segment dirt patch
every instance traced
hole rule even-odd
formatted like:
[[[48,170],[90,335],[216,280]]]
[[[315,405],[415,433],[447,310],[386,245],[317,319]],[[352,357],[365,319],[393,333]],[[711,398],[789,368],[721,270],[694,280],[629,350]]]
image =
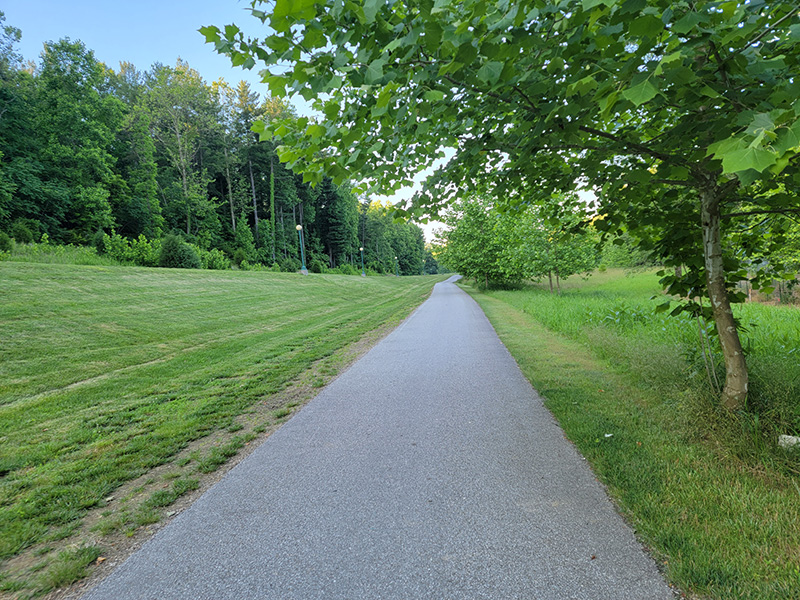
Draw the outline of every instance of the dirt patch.
[[[68,600],[78,598],[110,573],[157,532],[196,500],[250,454],[297,411],[318,394],[320,390],[367,352],[397,326],[399,322],[393,321],[367,334],[357,341],[318,361],[298,378],[296,383],[277,393],[265,397],[236,418],[233,425],[191,443],[168,462],[121,486],[99,506],[89,511],[72,533],[60,541],[35,546],[3,564],[4,582],[19,580],[27,582],[23,591],[0,592],[0,599],[36,597],[31,592],[35,582],[60,552],[89,546],[101,548],[100,557],[91,565],[88,576],[70,585],[38,596],[47,600]],[[175,489],[178,481],[191,483],[190,488],[166,506],[152,507],[154,495]],[[224,457],[236,448],[233,455],[220,461],[219,456]]]

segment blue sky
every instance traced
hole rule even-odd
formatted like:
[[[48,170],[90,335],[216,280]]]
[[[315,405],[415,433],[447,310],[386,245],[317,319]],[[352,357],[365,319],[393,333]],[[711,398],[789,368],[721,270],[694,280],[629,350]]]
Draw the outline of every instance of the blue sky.
[[[222,26],[234,22],[251,35],[258,35],[264,27],[244,9],[249,7],[248,0],[136,0],[125,2],[114,0],[3,0],[0,8],[5,14],[7,23],[22,30],[22,40],[19,48],[25,59],[37,61],[44,42],[57,40],[65,37],[83,41],[99,60],[117,71],[120,61],[130,61],[140,70],[148,70],[155,61],[173,66],[179,56],[200,73],[208,83],[221,77],[233,84],[244,78],[258,91],[266,91],[266,86],[261,83],[256,69],[248,71],[232,67],[227,57],[216,54],[212,45],[205,44],[204,37],[196,31],[203,25]]]

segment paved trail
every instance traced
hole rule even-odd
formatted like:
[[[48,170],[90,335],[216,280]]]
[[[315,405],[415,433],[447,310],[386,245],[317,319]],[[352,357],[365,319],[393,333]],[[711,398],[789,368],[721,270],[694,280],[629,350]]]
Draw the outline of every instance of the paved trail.
[[[408,320],[323,391],[266,442],[87,595],[84,600],[444,599],[622,599],[654,600],[674,597],[581,458],[567,441],[502,344],[476,303],[451,282],[439,283],[430,299]]]

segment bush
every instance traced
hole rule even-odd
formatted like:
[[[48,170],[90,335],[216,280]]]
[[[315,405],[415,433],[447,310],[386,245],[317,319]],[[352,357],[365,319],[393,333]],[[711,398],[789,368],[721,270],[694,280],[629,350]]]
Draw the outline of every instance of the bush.
[[[105,233],[101,228],[92,236],[91,246],[94,247],[99,255],[105,254],[105,248],[104,241]]]
[[[241,268],[242,264],[245,262],[249,262],[247,259],[247,252],[242,248],[237,248],[233,256],[233,263]]]
[[[299,271],[301,267],[301,263],[297,258],[290,257],[278,259],[278,263],[282,272],[295,272]]]
[[[13,237],[16,242],[20,243],[29,244],[34,242],[34,234],[27,224],[21,220],[17,220],[12,224],[11,231],[11,237]]]
[[[13,243],[10,236],[4,232],[0,232],[0,252],[11,252],[13,248]]]
[[[231,268],[231,262],[225,254],[225,253],[218,249],[215,248],[203,253],[202,260],[205,268],[213,270],[226,270]]]
[[[191,268],[198,269],[202,268],[202,264],[197,252],[188,244],[179,237],[175,235],[168,235],[162,240],[158,263],[158,266],[170,268]]]
[[[103,252],[110,257],[120,262],[132,262],[131,250],[128,240],[120,235],[112,231],[112,235],[104,234],[102,240]]]
[[[309,271],[315,273],[321,273],[325,272],[325,267],[321,261],[317,259],[313,259],[309,266]]]
[[[153,267],[157,266],[159,260],[161,245],[160,240],[154,240],[150,241],[141,233],[138,238],[130,242],[130,247],[129,254],[134,263],[141,266]]]
[[[348,263],[346,263],[339,266],[339,272],[344,275],[355,275],[360,274],[360,270],[358,270],[354,267]]]

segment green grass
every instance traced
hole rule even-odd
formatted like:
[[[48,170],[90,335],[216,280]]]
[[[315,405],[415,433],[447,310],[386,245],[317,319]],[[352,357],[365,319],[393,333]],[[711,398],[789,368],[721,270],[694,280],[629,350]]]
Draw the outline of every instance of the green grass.
[[[4,255],[0,259],[15,262],[73,265],[114,266],[120,266],[119,262],[107,256],[100,256],[93,247],[69,245],[61,245],[46,243],[38,243],[26,244],[14,243],[13,251]]]
[[[693,345],[697,343],[697,323],[669,319],[653,314],[650,296],[659,293],[656,278],[649,272],[627,277],[616,271],[583,281],[568,280],[562,298],[535,287],[522,291],[481,294],[470,290],[486,312],[500,336],[569,437],[587,459],[672,582],[694,596],[713,598],[783,599],[800,598],[800,485],[797,475],[800,456],[776,449],[773,431],[798,434],[798,367],[793,349],[800,346],[800,312],[796,308],[749,305],[741,308],[742,321],[756,323],[748,335],[749,359],[757,388],[748,410],[736,416],[720,411],[711,397]],[[768,397],[777,390],[790,397]]]
[[[439,277],[377,278],[249,272],[190,271],[104,266],[81,266],[3,261],[0,265],[0,542],[0,560],[9,560],[32,546],[79,524],[89,509],[98,506],[120,486],[173,459],[193,441],[219,431],[225,434],[241,429],[235,418],[306,376],[318,361],[332,360],[334,353],[379,327],[399,322],[426,297]],[[242,435],[200,457],[197,472],[214,471],[252,437]],[[189,490],[191,480],[178,479],[169,490],[145,503],[141,510],[154,510]],[[65,581],[68,576],[52,575],[52,581]]]

